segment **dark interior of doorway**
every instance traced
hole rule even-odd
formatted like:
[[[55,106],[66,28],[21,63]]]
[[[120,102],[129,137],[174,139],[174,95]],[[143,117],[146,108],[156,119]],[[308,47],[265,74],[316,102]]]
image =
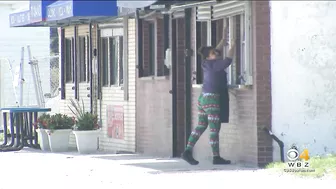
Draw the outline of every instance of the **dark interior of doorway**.
[[[185,144],[185,128],[184,130],[185,124],[185,115],[184,82],[184,57],[183,53],[184,49],[184,29],[185,31],[184,22],[184,18],[174,18],[172,21],[172,76],[173,96],[173,100],[172,104],[173,108],[173,151],[173,156],[178,158],[183,151]]]
[[[191,85],[192,81],[191,74],[191,27],[191,9],[185,9],[185,16],[183,17],[176,18],[172,20],[172,30],[171,35],[172,41],[171,45],[172,49],[172,79],[173,95],[172,99],[173,117],[173,157],[179,157],[184,150],[186,145],[188,136],[191,131]]]

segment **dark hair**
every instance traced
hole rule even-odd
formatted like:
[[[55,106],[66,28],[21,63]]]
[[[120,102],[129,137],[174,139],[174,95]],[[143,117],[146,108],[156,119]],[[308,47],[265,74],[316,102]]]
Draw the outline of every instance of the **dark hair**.
[[[210,54],[212,52],[214,52],[220,55],[220,52],[215,48],[211,46],[207,46],[203,47],[200,47],[198,51],[199,54],[202,55],[203,58],[207,58]]]

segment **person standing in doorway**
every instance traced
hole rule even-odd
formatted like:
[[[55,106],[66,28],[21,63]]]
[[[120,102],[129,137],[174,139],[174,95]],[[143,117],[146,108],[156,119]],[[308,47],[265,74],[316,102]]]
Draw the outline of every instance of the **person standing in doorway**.
[[[203,58],[202,66],[203,72],[203,83],[202,92],[198,99],[198,124],[195,129],[191,134],[188,140],[188,143],[185,150],[182,154],[182,159],[192,165],[197,165],[199,162],[192,157],[192,150],[194,146],[207,127],[209,126],[210,130],[210,143],[213,154],[213,164],[229,164],[232,162],[221,157],[220,158],[219,147],[219,134],[221,126],[221,123],[228,123],[229,119],[229,97],[227,85],[227,75],[225,69],[231,65],[235,50],[235,42],[233,39],[224,59],[221,57],[220,52],[226,42],[226,34],[216,47],[209,46],[200,48],[199,51]],[[226,29],[224,29],[225,33]]]

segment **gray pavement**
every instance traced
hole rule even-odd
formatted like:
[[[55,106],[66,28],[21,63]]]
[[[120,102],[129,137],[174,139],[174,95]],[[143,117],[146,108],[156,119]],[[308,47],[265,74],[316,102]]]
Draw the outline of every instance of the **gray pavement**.
[[[303,179],[270,171],[243,167],[238,165],[220,166],[211,165],[210,162],[202,162],[197,166],[191,166],[187,164],[179,159],[169,158],[159,158],[147,157],[139,155],[123,155],[100,153],[92,155],[80,155],[74,152],[56,154],[54,153],[44,153],[34,150],[25,150],[18,152],[8,152],[0,153],[0,189],[32,188],[36,189],[71,188],[93,188],[126,189],[143,187],[148,189],[155,188],[217,188],[237,188],[244,187],[273,188],[296,187],[314,188],[324,186],[328,187],[336,183],[336,181],[327,179]]]

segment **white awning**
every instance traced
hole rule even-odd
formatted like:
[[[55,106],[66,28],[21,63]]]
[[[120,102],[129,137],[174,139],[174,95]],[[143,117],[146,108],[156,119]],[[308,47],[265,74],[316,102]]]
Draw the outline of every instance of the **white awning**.
[[[131,1],[117,0],[117,6],[119,7],[135,9],[136,8],[143,8],[151,5],[155,3],[156,1],[157,3],[157,0],[153,0],[141,1]]]

